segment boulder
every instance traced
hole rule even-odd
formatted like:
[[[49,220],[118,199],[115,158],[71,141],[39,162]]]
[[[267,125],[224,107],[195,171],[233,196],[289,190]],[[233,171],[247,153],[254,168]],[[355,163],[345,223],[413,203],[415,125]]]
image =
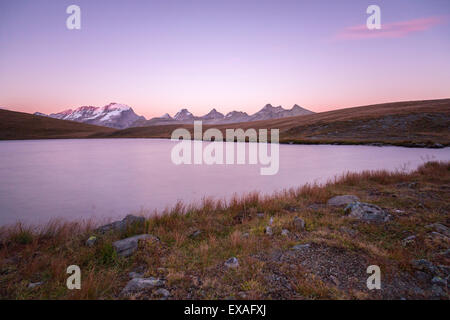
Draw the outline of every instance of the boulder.
[[[345,206],[351,203],[353,203],[359,201],[359,199],[357,196],[353,195],[339,195],[341,196],[336,196],[331,198],[327,201],[327,205],[332,206]]]
[[[151,288],[164,286],[165,282],[164,280],[159,279],[151,277],[147,278],[134,278],[127,283],[127,284],[124,288],[121,293],[121,295],[126,295],[131,293],[135,293]]]
[[[306,249],[310,247],[310,244],[308,243],[306,244],[299,244],[292,247],[292,250],[301,250]]]
[[[94,246],[97,241],[97,237],[93,236],[89,237],[86,241],[86,245],[90,247]]]
[[[139,241],[142,240],[147,240],[158,241],[160,240],[156,237],[152,235],[148,234],[140,234],[142,235],[138,235],[124,239],[113,242],[113,246],[119,256],[125,257],[129,256],[135,252],[137,250]]]
[[[433,230],[448,237],[450,237],[450,229],[446,226],[442,224],[438,223],[433,223],[435,224],[432,224],[425,226],[426,229]]]
[[[350,204],[345,208],[345,212],[351,217],[361,220],[365,222],[385,222],[390,219],[390,215],[386,211],[375,205],[366,203],[359,202],[355,202]]]
[[[295,217],[293,221],[294,228],[299,231],[301,231],[305,229],[305,221],[302,219],[298,217]]]
[[[232,269],[239,267],[239,262],[237,258],[235,257],[233,257],[229,259],[224,263],[225,267],[230,268],[234,268]]]
[[[95,230],[97,232],[103,234],[110,231],[118,231],[122,232],[126,231],[129,226],[142,225],[145,223],[145,218],[132,215],[127,215],[123,220],[114,222],[100,227]]]

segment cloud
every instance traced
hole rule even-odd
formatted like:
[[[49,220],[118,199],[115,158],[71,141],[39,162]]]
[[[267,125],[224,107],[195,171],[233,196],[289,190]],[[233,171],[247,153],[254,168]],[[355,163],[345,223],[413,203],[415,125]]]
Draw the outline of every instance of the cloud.
[[[381,25],[381,29],[369,30],[366,25],[351,26],[344,29],[335,36],[335,40],[357,40],[362,39],[385,38],[401,38],[406,36],[409,34],[428,30],[437,25],[447,22],[447,18],[442,16],[433,16],[435,17],[422,18],[384,24],[383,22]]]

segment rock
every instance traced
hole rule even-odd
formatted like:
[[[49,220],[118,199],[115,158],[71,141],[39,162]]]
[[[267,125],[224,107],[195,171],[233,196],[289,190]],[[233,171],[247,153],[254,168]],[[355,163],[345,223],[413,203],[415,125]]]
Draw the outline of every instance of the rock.
[[[283,236],[288,236],[289,235],[289,231],[286,229],[282,229],[281,234]]]
[[[299,231],[301,231],[305,229],[305,221],[302,219],[296,216],[293,221],[294,228]]]
[[[292,250],[302,250],[310,247],[310,244],[308,243],[306,244],[299,244],[292,247]]]
[[[443,145],[439,143],[434,143],[433,148],[444,148],[444,145]]]
[[[273,235],[273,232],[271,227],[269,226],[268,225],[265,229],[265,234],[269,235],[269,236]]]
[[[28,288],[32,289],[40,286],[44,283],[42,282],[38,282],[32,283],[32,282],[28,284]]]
[[[86,241],[86,245],[90,247],[94,246],[97,241],[97,237],[93,236],[89,237]]]
[[[433,285],[431,289],[432,291],[433,296],[438,297],[445,297],[446,295],[446,294],[441,286],[437,285]]]
[[[160,288],[155,291],[155,295],[160,296],[161,298],[161,300],[165,300],[170,296],[170,292],[166,289],[162,288]]]
[[[138,278],[143,278],[144,274],[144,273],[135,272],[131,272],[128,274],[131,279]]]
[[[448,237],[450,237],[450,229],[446,226],[442,224],[438,223],[433,223],[435,224],[432,224],[425,226],[426,229],[433,230],[444,235]]]
[[[262,212],[256,214],[258,218],[263,218],[264,217],[264,213]]]
[[[390,215],[385,211],[379,207],[375,205],[366,203],[359,202],[355,202],[350,204],[345,208],[345,212],[351,217],[367,222],[385,222],[390,219]]]
[[[189,237],[193,239],[197,238],[204,232],[201,230],[196,230],[190,234]]]
[[[350,228],[344,226],[340,228],[341,231],[346,233],[353,237],[354,236],[358,234],[358,231],[356,230],[354,230]]]
[[[327,201],[327,205],[332,206],[345,206],[351,203],[353,203],[359,201],[359,199],[357,196],[353,195],[339,195],[341,196],[336,196],[331,198]]]
[[[143,290],[151,288],[164,286],[165,282],[164,280],[159,279],[151,277],[147,278],[135,278],[129,281],[122,291],[120,295],[126,295],[131,293],[135,293]]]
[[[142,224],[142,226],[145,222],[145,218],[132,215],[127,215],[123,220],[114,222],[100,227],[95,230],[97,232],[102,234],[111,231],[118,231],[122,232],[126,231],[129,226],[133,226]]]
[[[239,262],[237,258],[235,257],[233,257],[229,259],[223,264],[228,268],[235,268],[239,267]]]
[[[242,234],[243,239],[244,238],[248,238],[249,237],[249,233],[247,232],[246,232]]]
[[[137,250],[139,241],[142,240],[147,240],[158,241],[160,240],[156,237],[149,234],[140,234],[142,235],[138,235],[124,239],[113,242],[113,246],[119,256],[125,257],[129,256],[135,252]]]
[[[420,259],[418,260],[414,260],[410,263],[414,266],[413,267],[421,271],[432,274],[436,274],[438,271],[436,267],[430,262],[424,259]]]
[[[405,246],[406,246],[415,242],[416,236],[414,235],[412,235],[402,240],[402,245]]]
[[[332,275],[330,275],[330,278],[334,284],[338,287],[340,284],[340,282],[337,277],[336,277]]]
[[[431,282],[434,286],[435,285],[441,286],[445,288],[447,287],[447,280],[442,278],[438,276],[436,276],[432,278]]]

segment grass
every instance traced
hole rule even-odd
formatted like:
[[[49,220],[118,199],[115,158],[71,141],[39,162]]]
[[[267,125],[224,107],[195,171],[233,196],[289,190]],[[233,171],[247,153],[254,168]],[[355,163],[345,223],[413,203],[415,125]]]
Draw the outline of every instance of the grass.
[[[255,193],[231,199],[227,202],[205,199],[201,205],[195,206],[178,203],[172,209],[147,218],[145,224],[129,228],[126,232],[97,235],[98,241],[92,248],[86,245],[86,240],[95,233],[96,224],[92,221],[67,222],[55,220],[44,226],[29,226],[21,224],[0,228],[0,297],[4,299],[116,299],[129,279],[128,272],[142,270],[146,276],[164,278],[172,299],[223,299],[232,297],[238,299],[359,299],[396,297],[398,286],[393,281],[384,291],[376,293],[364,290],[365,268],[370,264],[380,265],[387,280],[404,273],[415,282],[410,260],[424,258],[439,264],[446,264],[436,253],[448,249],[449,244],[432,239],[426,225],[437,222],[447,225],[449,218],[450,162],[428,162],[412,173],[379,171],[345,174],[323,185],[309,185],[267,196]],[[392,221],[382,224],[368,224],[350,219],[344,215],[343,209],[324,205],[329,198],[340,194],[355,194],[363,201],[373,203],[389,211],[393,216]],[[118,257],[112,245],[116,240],[140,233],[148,233],[161,238],[160,242],[141,243],[136,253],[128,258]],[[73,264],[80,266],[82,273],[82,290],[68,290],[65,285],[67,277],[66,268]],[[313,247],[306,256],[289,249],[299,243],[309,243]],[[223,266],[224,261],[234,256],[238,258],[240,266],[236,269],[228,269]],[[297,216],[306,221],[306,231],[296,230],[292,220]],[[402,240],[413,233],[418,240],[407,246],[402,245]],[[134,298],[155,298],[152,289],[139,294]],[[263,232],[272,217],[272,237]],[[43,282],[39,287],[28,288],[30,282]],[[334,268],[341,270],[332,277],[327,273]],[[280,235],[283,229],[289,230],[289,236]],[[200,236],[191,236],[195,230],[201,230]]]

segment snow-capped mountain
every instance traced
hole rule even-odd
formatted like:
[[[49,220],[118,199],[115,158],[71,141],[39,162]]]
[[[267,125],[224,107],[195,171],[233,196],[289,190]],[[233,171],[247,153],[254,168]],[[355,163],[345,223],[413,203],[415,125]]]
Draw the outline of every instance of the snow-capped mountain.
[[[251,116],[251,121],[274,119],[275,119],[293,116],[312,114],[313,112],[303,108],[297,105],[295,105],[289,110],[283,108],[282,106],[274,107],[270,104],[267,104],[258,112]]]
[[[194,120],[194,115],[186,109],[182,109],[178,112],[177,112],[173,118],[176,120],[181,121],[189,121]]]
[[[48,115],[49,117],[64,120],[68,120],[103,126],[121,129],[127,128],[133,125],[138,120],[145,120],[144,117],[136,115],[131,107],[123,104],[111,103],[103,107],[83,106],[74,110],[70,109],[61,112]],[[43,113],[34,113],[37,115],[45,116]]]

